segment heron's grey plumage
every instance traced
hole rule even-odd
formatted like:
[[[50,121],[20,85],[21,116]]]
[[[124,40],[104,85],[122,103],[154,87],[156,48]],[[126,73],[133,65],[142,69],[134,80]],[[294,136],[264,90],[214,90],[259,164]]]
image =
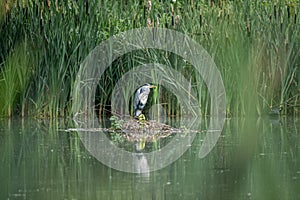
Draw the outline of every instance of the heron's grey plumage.
[[[156,87],[149,84],[146,84],[137,89],[137,90],[135,94],[134,101],[134,116],[137,117],[141,114],[147,102],[150,91],[150,88]]]

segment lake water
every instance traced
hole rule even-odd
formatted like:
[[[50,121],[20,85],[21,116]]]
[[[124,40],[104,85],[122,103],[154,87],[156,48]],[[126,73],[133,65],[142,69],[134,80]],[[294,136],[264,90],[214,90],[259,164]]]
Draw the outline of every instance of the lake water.
[[[122,172],[108,167],[97,160],[85,148],[76,132],[65,132],[60,130],[72,126],[72,122],[62,121],[52,123],[30,119],[0,120],[0,199],[210,199],[214,200],[221,199],[300,199],[300,119],[285,117],[279,118],[267,117],[255,119],[227,119],[222,134],[213,150],[203,159],[198,158],[203,134],[197,135],[189,149],[176,161],[164,168],[153,172],[139,174]]]

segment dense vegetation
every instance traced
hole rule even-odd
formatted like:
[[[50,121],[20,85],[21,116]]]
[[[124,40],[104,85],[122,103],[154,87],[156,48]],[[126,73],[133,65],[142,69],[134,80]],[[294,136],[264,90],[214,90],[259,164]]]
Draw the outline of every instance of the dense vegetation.
[[[57,1],[46,0],[42,1],[27,0],[23,1],[1,0],[0,9],[0,116],[9,116],[16,115],[55,118],[69,116],[72,100],[72,87],[81,63],[92,49],[102,41],[117,33],[139,27],[166,27],[185,33],[202,45],[214,59],[222,75],[226,90],[227,116],[243,116],[251,114],[262,115],[271,111],[281,110],[281,114],[291,114],[296,115],[300,113],[300,12],[298,0],[285,1],[281,0],[273,1],[257,1],[201,0],[170,1],[122,0],[118,1],[96,0],[74,1],[69,0]],[[134,66],[130,60],[135,59],[134,52],[113,63],[118,67],[112,67],[100,81],[107,94],[99,97],[100,113],[104,112],[105,105],[109,104],[110,99],[109,95],[117,79]],[[209,114],[209,97],[199,75],[195,73],[190,65],[181,66],[181,59],[173,55],[168,55],[166,62],[186,76],[190,76],[193,87],[198,91],[202,114]],[[174,113],[176,109],[176,104],[166,90],[166,94],[161,94],[162,101],[167,103],[169,112]],[[150,55],[162,53],[153,51],[149,53],[151,61],[157,57]]]

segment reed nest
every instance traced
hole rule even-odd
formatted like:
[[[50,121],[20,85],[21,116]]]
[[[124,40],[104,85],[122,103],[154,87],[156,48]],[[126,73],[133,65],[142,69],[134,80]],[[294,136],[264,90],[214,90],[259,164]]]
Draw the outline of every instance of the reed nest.
[[[70,132],[74,131],[87,132],[103,132],[111,134],[118,134],[126,139],[127,141],[134,142],[144,141],[151,142],[170,136],[173,134],[180,134],[184,135],[188,133],[202,132],[200,131],[191,130],[184,128],[175,128],[169,125],[152,120],[146,121],[140,121],[134,118],[130,118],[125,120],[121,120],[117,118],[113,118],[115,119],[111,121],[111,128],[70,128],[63,131]]]
[[[184,133],[188,130],[181,128],[176,128],[172,127],[169,125],[152,120],[148,121],[141,121],[134,119],[130,119],[130,120],[123,122],[122,127],[121,129],[115,131],[121,133],[122,133],[125,138],[129,141],[140,141],[142,140],[151,142],[152,141],[170,136],[170,135],[178,133]]]

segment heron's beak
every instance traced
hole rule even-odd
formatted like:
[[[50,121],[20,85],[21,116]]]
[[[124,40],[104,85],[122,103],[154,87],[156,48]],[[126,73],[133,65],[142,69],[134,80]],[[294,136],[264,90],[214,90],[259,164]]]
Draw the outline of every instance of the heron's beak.
[[[154,85],[150,85],[149,88],[156,88],[158,87]]]

